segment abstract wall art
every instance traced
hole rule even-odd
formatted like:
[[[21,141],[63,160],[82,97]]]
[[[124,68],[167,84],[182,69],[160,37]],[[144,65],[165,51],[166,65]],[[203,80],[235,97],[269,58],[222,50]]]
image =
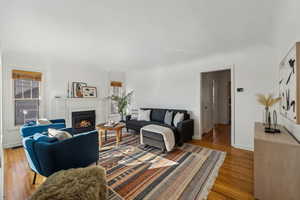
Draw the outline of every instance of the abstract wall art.
[[[300,124],[300,104],[299,106],[300,100],[300,41],[292,47],[288,53],[280,63],[279,72],[279,95],[281,98],[280,107],[280,111],[281,115],[295,123]]]

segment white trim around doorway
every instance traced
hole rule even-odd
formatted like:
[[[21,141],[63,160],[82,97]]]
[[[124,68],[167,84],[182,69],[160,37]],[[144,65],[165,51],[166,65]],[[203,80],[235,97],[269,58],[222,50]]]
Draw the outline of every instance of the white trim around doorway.
[[[201,102],[201,87],[202,89],[201,75],[202,73],[213,72],[217,71],[230,70],[231,76],[231,146],[235,147],[236,146],[235,143],[235,67],[232,63],[232,65],[228,65],[216,67],[208,67],[204,69],[200,70],[199,76],[200,88],[200,98],[198,104],[199,102],[199,120],[200,128],[199,126],[200,133],[200,137],[202,137],[202,128],[201,107],[202,109]]]

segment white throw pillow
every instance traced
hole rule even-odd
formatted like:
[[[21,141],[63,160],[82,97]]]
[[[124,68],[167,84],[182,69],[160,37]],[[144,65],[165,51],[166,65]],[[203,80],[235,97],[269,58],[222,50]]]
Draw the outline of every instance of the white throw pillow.
[[[44,125],[53,124],[47,119],[37,119],[36,123],[39,125]]]
[[[178,114],[177,112],[173,120],[174,127],[175,125],[177,128],[178,123],[184,120],[184,113],[182,113],[178,112]]]
[[[49,128],[48,131],[48,135],[51,137],[55,137],[60,141],[65,139],[72,138],[72,135],[69,133],[65,131],[58,130]]]
[[[139,120],[150,121],[150,116],[151,110],[139,110],[138,119]]]

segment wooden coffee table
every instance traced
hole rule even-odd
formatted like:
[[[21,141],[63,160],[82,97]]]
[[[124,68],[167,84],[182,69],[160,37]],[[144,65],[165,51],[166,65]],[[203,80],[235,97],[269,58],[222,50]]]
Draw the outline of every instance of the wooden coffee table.
[[[118,146],[120,141],[121,141],[122,137],[122,130],[125,126],[125,123],[121,123],[121,122],[114,126],[115,127],[104,126],[104,124],[100,124],[96,125],[96,129],[98,130],[99,136],[99,144],[101,149],[103,145],[103,138],[102,140],[103,133],[105,136],[105,140],[107,136],[107,131],[114,131],[116,136],[116,146]]]

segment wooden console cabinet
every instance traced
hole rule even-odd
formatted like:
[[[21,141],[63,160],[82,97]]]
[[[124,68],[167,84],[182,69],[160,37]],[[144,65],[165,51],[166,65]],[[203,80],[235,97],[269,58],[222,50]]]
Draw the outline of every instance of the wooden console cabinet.
[[[265,133],[263,125],[260,123],[256,123],[255,126],[254,149],[254,194],[256,199],[263,200],[300,200],[300,144],[283,128],[281,128],[282,133],[273,135]]]

